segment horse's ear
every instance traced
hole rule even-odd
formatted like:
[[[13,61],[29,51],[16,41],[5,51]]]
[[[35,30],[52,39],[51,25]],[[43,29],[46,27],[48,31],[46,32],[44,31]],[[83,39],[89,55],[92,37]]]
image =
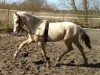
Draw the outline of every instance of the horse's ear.
[[[46,23],[48,26],[49,23],[46,19]]]
[[[14,13],[19,19],[20,17],[15,11]]]
[[[42,20],[44,21],[44,23],[48,24],[46,23],[50,23],[46,20]]]
[[[47,25],[49,25],[49,22],[47,20]]]
[[[14,13],[15,15],[19,17],[19,16],[15,11]]]
[[[19,15],[15,12],[14,13],[15,15]]]

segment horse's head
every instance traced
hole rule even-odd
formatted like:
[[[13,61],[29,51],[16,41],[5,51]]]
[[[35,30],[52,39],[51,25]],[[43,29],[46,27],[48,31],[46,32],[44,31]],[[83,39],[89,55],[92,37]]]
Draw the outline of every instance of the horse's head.
[[[13,33],[15,34],[19,32],[22,28],[23,25],[22,22],[20,15],[18,15],[15,11],[13,18],[14,18],[14,22]]]

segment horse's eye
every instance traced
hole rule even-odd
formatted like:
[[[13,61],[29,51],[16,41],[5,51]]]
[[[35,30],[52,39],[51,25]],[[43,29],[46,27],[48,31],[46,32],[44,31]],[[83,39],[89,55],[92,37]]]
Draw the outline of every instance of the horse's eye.
[[[19,23],[19,20],[17,20],[16,23]]]

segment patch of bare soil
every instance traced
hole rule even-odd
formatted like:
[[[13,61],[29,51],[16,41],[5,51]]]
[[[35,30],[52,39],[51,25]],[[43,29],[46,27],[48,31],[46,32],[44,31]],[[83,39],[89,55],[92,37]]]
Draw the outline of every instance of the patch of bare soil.
[[[22,41],[26,39],[26,36],[19,36],[21,37],[14,36],[11,34],[0,34],[0,75],[99,75],[100,73],[100,46],[99,48],[100,42],[100,31],[87,30],[88,33],[91,39],[91,41],[93,49],[89,50],[88,47],[87,49],[83,43],[82,44],[84,48],[85,54],[87,56],[88,60],[88,64],[86,65],[83,64],[83,59],[79,50],[73,45],[74,46],[74,50],[73,50],[63,57],[61,61],[60,60],[60,65],[56,67],[54,67],[55,62],[57,57],[63,53],[67,49],[64,43],[63,42],[47,43],[46,48],[47,55],[51,58],[50,59],[51,68],[47,68],[45,63],[42,61],[43,59],[41,52],[41,51],[37,45],[35,44],[31,44],[28,46],[23,47],[16,60],[13,56],[14,52],[18,49],[18,47]],[[36,61],[38,61],[41,60],[41,62],[37,62],[36,64]]]

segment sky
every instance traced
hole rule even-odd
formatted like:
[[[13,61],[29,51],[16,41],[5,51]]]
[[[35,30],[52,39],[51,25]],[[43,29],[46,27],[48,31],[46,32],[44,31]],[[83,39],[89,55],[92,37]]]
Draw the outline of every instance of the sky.
[[[6,2],[10,3],[17,2],[24,1],[22,0],[6,0]]]
[[[46,0],[48,1],[48,3],[56,5],[54,6],[59,6],[58,8],[60,8],[60,6],[59,7],[60,4],[60,0]],[[24,0],[6,0],[6,2],[10,3],[23,1]]]
[[[62,10],[66,9],[63,5],[62,7],[61,0],[47,0],[48,2],[49,3],[54,4],[58,9],[62,9]],[[67,8],[70,9],[70,7]]]
[[[50,5],[53,5],[56,6],[57,8],[61,10],[66,10],[66,9],[68,10],[71,9],[71,7],[68,1],[70,1],[70,0],[65,0],[66,1],[66,6],[63,6],[64,4],[61,4],[61,2],[63,2],[64,0],[47,0]],[[82,0],[76,0],[76,4],[78,6],[78,8],[81,8],[82,7]],[[24,0],[6,0],[6,2],[8,2],[8,3],[13,3],[13,2],[20,2]],[[95,2],[98,2],[98,3],[95,3],[100,5],[100,0],[94,0]],[[90,5],[93,6],[94,3],[92,3]],[[89,0],[91,2],[92,0]],[[0,0],[3,1],[3,0]],[[98,1],[99,1],[99,2]]]
[[[54,5],[59,9],[63,9],[63,7],[61,5],[60,0],[47,0],[48,3],[52,5],[53,4]],[[6,2],[11,3],[16,2],[20,2],[24,0],[6,0]]]
[[[68,9],[67,10],[71,9],[70,2],[70,0],[46,0],[50,3],[55,4],[55,6],[59,9],[64,10]],[[74,0],[76,1],[76,5],[79,6],[80,6],[81,2],[81,0]],[[64,5],[65,4],[67,5]]]
[[[63,10],[70,10],[72,8],[70,4],[70,1],[72,0],[46,0],[50,3],[54,3],[58,9]],[[99,7],[99,11],[100,9],[100,0],[88,0],[89,2],[89,9],[95,9],[94,5],[95,6]],[[82,0],[74,0],[76,1],[76,5],[79,10],[83,9],[83,7]],[[64,5],[65,3],[66,1],[66,5]],[[63,3],[61,3],[62,1]],[[63,1],[64,1],[65,2],[63,2]]]
[[[6,1],[11,3],[15,2],[19,2],[24,0],[6,0]],[[47,1],[52,3],[53,2],[57,3],[58,2],[60,1],[58,0],[47,0]]]

